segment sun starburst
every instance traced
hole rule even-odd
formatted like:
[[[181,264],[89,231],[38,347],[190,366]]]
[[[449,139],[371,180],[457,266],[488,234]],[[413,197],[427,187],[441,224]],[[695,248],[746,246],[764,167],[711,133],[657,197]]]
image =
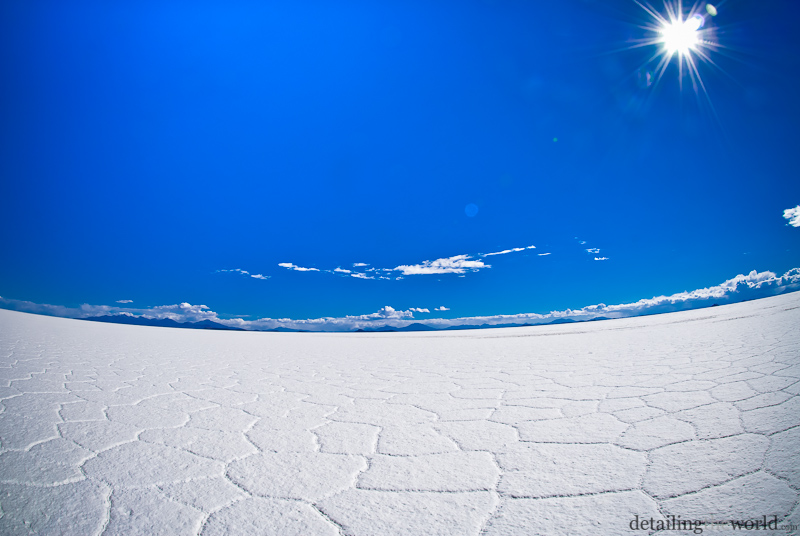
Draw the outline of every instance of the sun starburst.
[[[711,56],[712,52],[717,50],[719,46],[714,39],[713,30],[708,23],[711,18],[717,15],[717,10],[712,4],[695,4],[690,10],[684,10],[681,0],[665,0],[663,14],[647,3],[634,0],[649,16],[648,22],[641,27],[650,35],[636,43],[634,47],[656,47],[653,53],[642,68],[647,68],[655,64],[654,75],[648,75],[648,82],[658,83],[673,60],[677,62],[679,77],[679,83],[682,87],[684,77],[687,73],[696,93],[708,94],[700,72],[700,63],[716,66]]]

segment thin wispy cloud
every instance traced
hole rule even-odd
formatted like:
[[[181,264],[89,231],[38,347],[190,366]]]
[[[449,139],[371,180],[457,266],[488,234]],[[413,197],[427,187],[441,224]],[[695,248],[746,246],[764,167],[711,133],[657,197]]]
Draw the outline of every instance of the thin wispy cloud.
[[[338,267],[334,269],[333,272],[338,273],[349,274],[353,272],[351,270],[343,269],[339,267]]]
[[[216,270],[217,273],[227,273],[225,272],[232,273],[238,273],[242,275],[249,275],[249,272],[245,270],[236,268],[237,269],[226,269]]]
[[[434,309],[435,311],[439,311],[442,312],[450,310],[449,308],[442,306],[441,306]]]
[[[316,268],[310,268],[297,266],[292,263],[279,263],[278,266],[289,269],[289,270],[305,272],[314,271],[319,272],[320,270]]]
[[[462,274],[468,271],[474,272],[483,269],[492,267],[479,260],[474,260],[468,255],[459,255],[451,257],[438,259],[432,261],[426,260],[419,264],[398,266],[393,270],[402,272],[403,275],[413,275],[446,274],[451,273]]]
[[[124,300],[117,300],[116,303],[124,304],[131,303],[134,301],[132,300],[126,299]]]
[[[503,251],[488,253],[479,256],[483,257],[508,254],[511,253],[524,251],[528,249],[535,249],[536,246],[531,245],[533,246],[515,248],[503,250]]]
[[[358,263],[353,263],[353,267],[365,267],[370,265],[368,263],[364,263],[356,262]]]
[[[373,277],[365,275],[367,274],[362,273],[351,273],[350,276],[355,278],[362,279],[376,279]]]
[[[270,278],[272,276],[266,276],[262,274],[251,274],[248,270],[240,269],[226,269],[216,270],[217,273],[224,273],[226,272],[231,273],[235,273],[257,279],[265,280]]]
[[[552,254],[549,252],[545,253],[536,254],[539,256],[547,256]]]
[[[584,250],[587,254],[592,255],[598,255],[602,249],[594,247],[589,248],[585,248]],[[606,256],[594,256],[594,261],[606,261],[610,259]],[[579,244],[583,246],[588,243],[584,240],[579,240]],[[578,236],[574,238],[578,241]]]
[[[417,308],[411,307],[413,308],[409,308],[409,311],[420,313],[430,313],[430,310],[426,308]]]
[[[788,220],[788,225],[795,227],[800,227],[800,204],[797,207],[784,210],[783,217]]]

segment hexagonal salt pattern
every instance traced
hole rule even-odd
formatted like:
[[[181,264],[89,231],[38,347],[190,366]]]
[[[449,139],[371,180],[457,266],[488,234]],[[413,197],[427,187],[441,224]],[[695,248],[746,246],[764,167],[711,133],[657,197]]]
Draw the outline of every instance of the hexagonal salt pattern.
[[[0,311],[0,534],[207,535],[538,535],[693,534],[668,528],[671,519],[723,522],[776,517],[782,526],[800,521],[800,292],[742,304],[642,318],[559,326],[435,333],[333,334],[211,332],[102,324]],[[732,534],[730,526],[720,525],[707,533]],[[647,520],[646,528],[630,529],[636,519]]]

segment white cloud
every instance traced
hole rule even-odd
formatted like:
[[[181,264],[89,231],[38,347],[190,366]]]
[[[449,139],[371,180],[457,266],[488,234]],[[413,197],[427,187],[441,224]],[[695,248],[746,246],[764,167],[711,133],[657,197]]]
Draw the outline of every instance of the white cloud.
[[[369,266],[369,264],[367,263],[353,263],[353,267],[362,267]]]
[[[176,321],[189,321],[212,320],[217,320],[217,313],[211,311],[209,307],[205,305],[193,305],[186,302],[178,304],[152,307],[146,310],[145,316],[152,318],[169,318]]]
[[[412,311],[398,311],[390,306],[385,306],[377,312],[370,315],[366,315],[370,318],[409,318],[413,317]]]
[[[547,256],[552,254],[549,252],[547,253],[541,253],[537,255],[539,256]]]
[[[393,269],[396,271],[400,271],[405,275],[416,275],[439,274],[453,273],[462,274],[468,270],[473,271],[477,271],[484,268],[491,268],[491,266],[486,264],[479,260],[471,260],[470,255],[458,255],[453,257],[437,259],[433,261],[424,261],[423,263],[414,265],[402,265]]]
[[[585,245],[586,243],[586,241],[580,241],[580,243],[579,241],[580,245]]]
[[[374,279],[374,277],[368,276],[366,274],[362,273],[351,273],[350,276],[355,278],[364,279]]]
[[[426,308],[417,308],[411,307],[413,308],[409,308],[409,311],[420,313],[430,313],[430,310]]]
[[[217,273],[221,273],[225,272],[236,273],[258,279],[265,280],[272,276],[265,276],[261,274],[251,274],[248,270],[238,269],[228,269],[216,270]],[[120,303],[125,303],[123,302],[117,302]]]
[[[800,227],[800,204],[797,207],[784,210],[783,217],[788,220],[788,225],[795,227]]]
[[[241,269],[236,268],[238,269],[226,269],[218,270],[215,272],[219,273],[228,272],[238,273],[244,275],[251,275],[248,271]]]
[[[116,303],[124,304],[131,303],[134,301],[132,300],[126,299],[124,300],[117,300]]]
[[[594,254],[598,254],[600,253],[600,249],[598,248],[590,248],[586,249],[586,252]]]
[[[535,246],[530,246],[526,247],[522,247],[509,249],[497,252],[488,253],[480,255],[482,257],[506,254],[523,251],[527,249],[535,249]]]
[[[339,267],[336,268],[332,271],[338,273],[350,274],[351,272],[351,270],[343,269]]]
[[[594,257],[594,260],[597,261],[602,261],[609,260],[609,258],[607,257]]]
[[[434,309],[436,311],[446,311],[450,310],[449,308],[442,306],[439,307]]]
[[[291,270],[298,271],[304,271],[302,272],[309,271],[320,271],[319,269],[315,268],[310,268],[302,267],[295,265],[292,263],[279,263],[278,266],[286,268]]]

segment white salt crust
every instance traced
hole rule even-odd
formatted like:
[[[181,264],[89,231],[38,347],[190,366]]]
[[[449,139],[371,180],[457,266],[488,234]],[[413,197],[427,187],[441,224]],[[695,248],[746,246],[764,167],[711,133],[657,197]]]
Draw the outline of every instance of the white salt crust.
[[[216,332],[105,324],[0,311],[0,534],[240,535],[602,535],[631,534],[630,521],[640,518],[718,521],[772,517],[797,525],[800,516],[800,292],[788,295],[709,309],[630,319],[556,326],[433,333],[334,334]]]

